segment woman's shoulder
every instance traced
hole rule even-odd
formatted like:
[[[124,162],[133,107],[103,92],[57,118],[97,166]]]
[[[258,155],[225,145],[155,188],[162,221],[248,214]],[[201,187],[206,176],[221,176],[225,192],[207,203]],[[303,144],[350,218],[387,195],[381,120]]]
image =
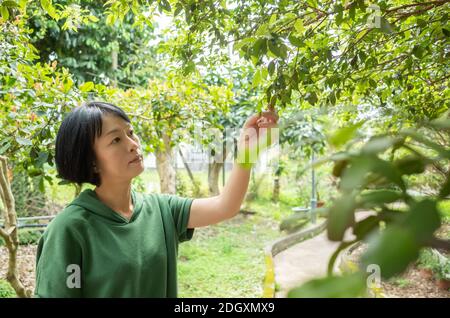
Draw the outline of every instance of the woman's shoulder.
[[[88,215],[86,210],[81,207],[72,205],[68,205],[70,206],[65,207],[62,211],[58,213],[50,223],[48,229],[58,228],[60,229],[69,228],[73,229],[79,226],[84,226],[87,222]]]
[[[145,201],[151,204],[170,204],[170,202],[174,200],[175,200],[183,198],[175,194],[163,193],[154,193],[156,192],[148,193],[144,193],[140,192],[139,194],[143,199]]]

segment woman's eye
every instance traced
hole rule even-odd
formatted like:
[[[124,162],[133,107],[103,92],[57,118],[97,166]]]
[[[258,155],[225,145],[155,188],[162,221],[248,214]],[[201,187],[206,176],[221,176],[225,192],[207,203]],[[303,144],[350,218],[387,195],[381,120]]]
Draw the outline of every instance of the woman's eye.
[[[112,140],[112,144],[118,143],[120,140],[120,139],[121,138],[117,137]]]

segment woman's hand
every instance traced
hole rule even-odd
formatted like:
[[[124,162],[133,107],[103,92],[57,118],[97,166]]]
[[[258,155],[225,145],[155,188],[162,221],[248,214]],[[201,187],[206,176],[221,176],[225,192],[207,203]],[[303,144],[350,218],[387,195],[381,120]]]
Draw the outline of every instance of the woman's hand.
[[[260,152],[264,150],[274,143],[278,138],[278,128],[277,124],[279,117],[273,108],[268,111],[263,111],[262,113],[253,115],[248,118],[243,127],[243,131],[240,136],[238,144],[238,154],[237,159],[238,163],[247,168],[250,168],[252,164],[256,162]]]

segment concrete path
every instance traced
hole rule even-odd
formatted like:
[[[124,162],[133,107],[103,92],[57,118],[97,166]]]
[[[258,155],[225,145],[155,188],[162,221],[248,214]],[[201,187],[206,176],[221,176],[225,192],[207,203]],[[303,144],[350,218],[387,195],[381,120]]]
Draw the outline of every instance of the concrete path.
[[[340,242],[333,242],[328,240],[326,230],[320,234],[308,240],[299,243],[281,252],[274,257],[275,280],[280,289],[276,292],[275,297],[280,298],[286,297],[289,290],[302,284],[311,279],[323,277],[327,274],[327,268],[329,259],[338,246]],[[360,212],[355,215],[357,220],[363,219],[371,214],[370,212]],[[351,240],[353,235],[350,228],[345,234],[346,240]],[[335,263],[335,272],[339,264]]]

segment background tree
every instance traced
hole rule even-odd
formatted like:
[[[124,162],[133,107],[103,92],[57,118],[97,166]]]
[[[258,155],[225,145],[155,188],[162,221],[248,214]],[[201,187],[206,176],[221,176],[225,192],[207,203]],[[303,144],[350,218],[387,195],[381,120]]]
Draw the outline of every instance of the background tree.
[[[176,189],[175,153],[174,148],[184,140],[192,139],[195,132],[205,133],[197,129],[199,126],[210,127],[214,125],[218,114],[224,114],[232,99],[231,92],[227,86],[219,86],[207,85],[197,78],[191,79],[168,74],[165,80],[152,79],[147,88],[141,88],[122,90],[88,82],[83,88],[87,94],[90,90],[103,99],[114,103],[125,109],[131,116],[136,124],[136,129],[141,138],[145,153],[155,153],[158,174],[160,178],[160,190],[164,193],[175,193]]]
[[[357,104],[365,100],[383,110],[385,114],[413,121],[418,118],[435,118],[447,109],[449,53],[446,48],[450,34],[448,23],[449,0],[412,3],[406,0],[380,1],[373,7],[363,0],[331,2],[275,0],[263,1],[232,1],[226,2],[214,0],[198,2],[184,1],[171,2],[165,1],[147,2],[147,6],[140,6],[136,0],[122,1],[111,0],[109,9],[110,15],[121,16],[121,12],[128,12],[130,8],[139,7],[138,15],[147,10],[151,12],[162,11],[175,17],[177,27],[181,31],[174,45],[173,52],[184,65],[187,70],[216,61],[217,57],[210,52],[218,47],[233,44],[234,51],[258,67],[254,81],[266,87],[266,101],[273,106],[277,101],[282,105],[289,104],[294,93],[313,106],[327,106],[343,103]]]
[[[33,31],[31,35],[31,42],[37,48],[42,62],[51,62],[55,60],[70,71],[77,83],[92,81],[97,83],[112,84],[124,87],[144,86],[150,78],[161,77],[163,61],[157,59],[156,51],[157,47],[151,43],[156,41],[153,25],[148,21],[143,28],[134,27],[135,19],[131,13],[126,15],[121,22],[113,25],[107,24],[104,7],[104,1],[75,1],[59,0],[52,3],[57,8],[77,8],[76,12],[80,12],[87,15],[89,22],[77,25],[75,29],[67,25],[67,20],[61,19],[56,21],[41,9],[41,5],[37,2],[31,2],[27,9],[29,15],[28,24]]]
[[[79,95],[73,86],[73,82],[66,69],[58,70],[55,63],[51,64],[42,64],[37,61],[36,49],[30,44],[28,33],[25,22],[19,15],[12,22],[0,20],[0,27],[0,143],[1,171],[0,175],[1,187],[1,209],[4,229],[0,229],[0,234],[8,250],[9,258],[7,279],[19,297],[26,297],[31,295],[31,291],[26,291],[21,283],[17,268],[18,233],[17,226],[17,217],[15,201],[11,188],[11,181],[17,176],[28,176],[34,179],[34,183],[43,193],[46,180],[52,183],[52,178],[48,175],[44,165],[53,165],[54,151],[53,143],[56,136],[56,128],[53,123],[60,121],[63,113],[75,105],[79,99]],[[3,19],[5,13],[2,5]]]

